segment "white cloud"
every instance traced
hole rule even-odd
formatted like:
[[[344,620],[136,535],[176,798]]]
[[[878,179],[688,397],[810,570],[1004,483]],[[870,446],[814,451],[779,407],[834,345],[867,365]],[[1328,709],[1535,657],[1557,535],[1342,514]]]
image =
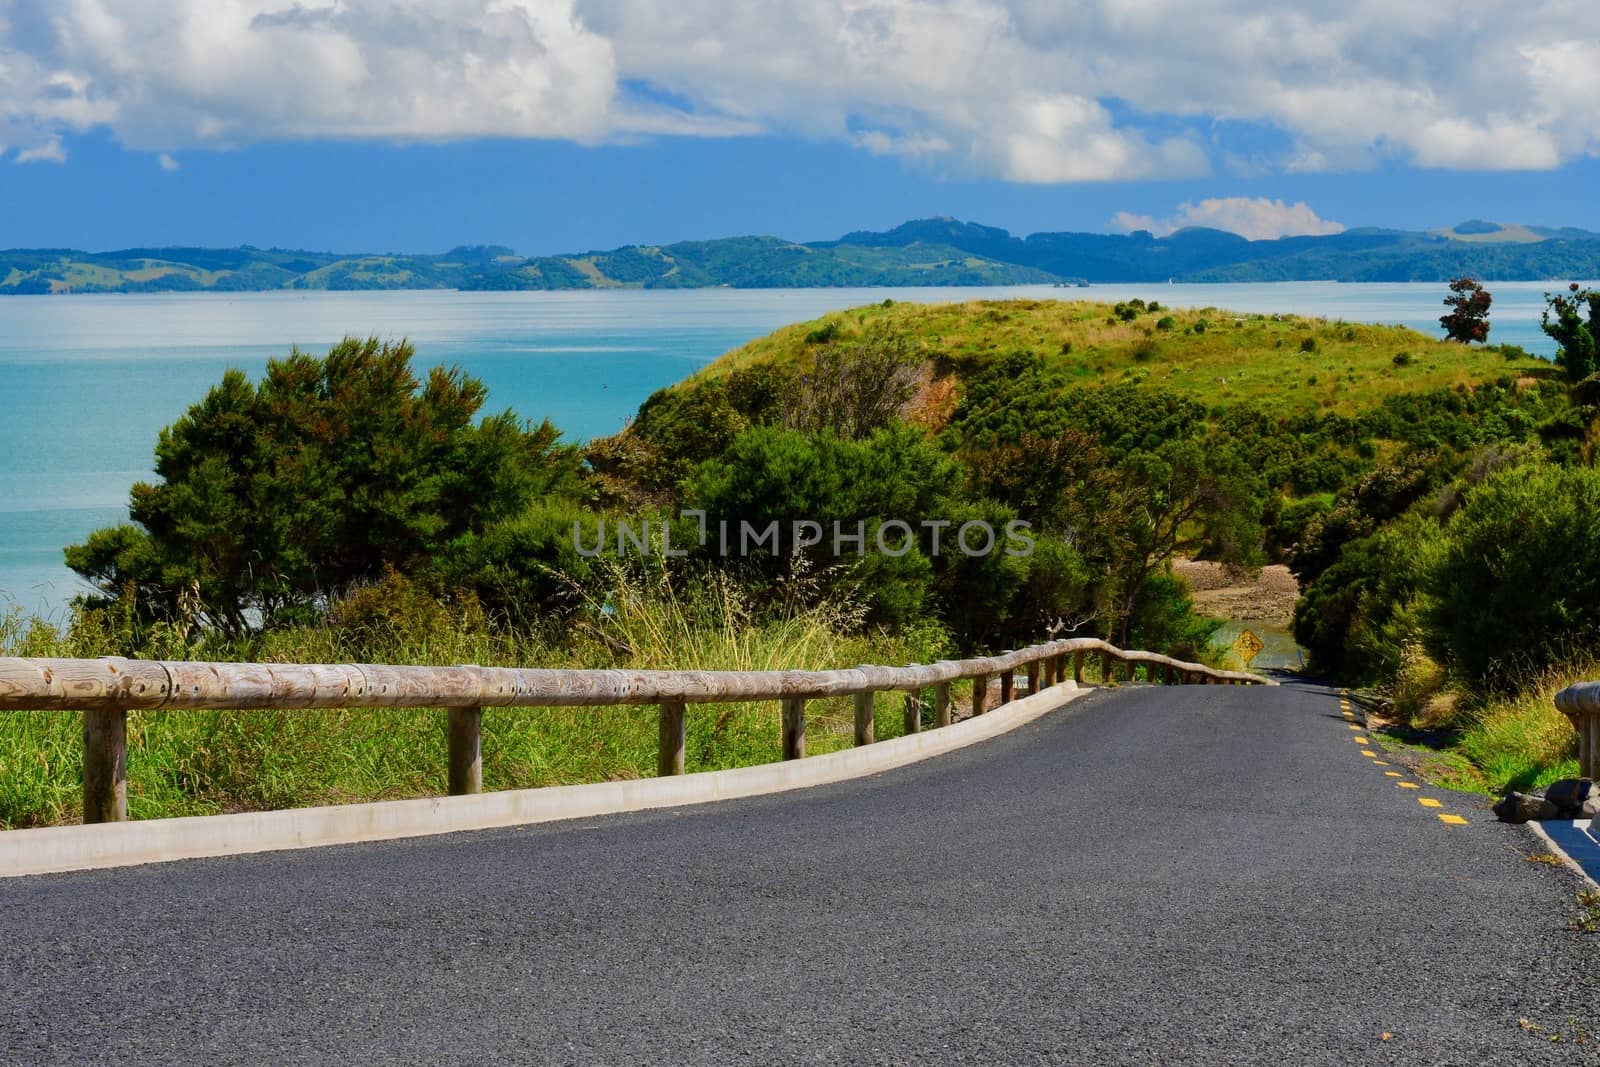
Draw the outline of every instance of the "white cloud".
[[[60,163],[66,162],[67,154],[59,137],[52,136],[39,143],[19,149],[15,160],[20,163],[47,162]]]
[[[1160,237],[1186,227],[1206,227],[1235,233],[1252,240],[1262,240],[1295,235],[1323,235],[1343,232],[1344,224],[1320,218],[1304,201],[1291,204],[1275,199],[1234,197],[1208,199],[1195,203],[1182,203],[1172,217],[1163,219],[1121,211],[1110,221],[1114,227],[1124,232],[1147,230]]]
[[[157,161],[160,169],[166,172],[174,172],[180,169],[181,165],[173,156],[164,152],[158,154]]]
[[[1228,147],[1200,144],[1212,125],[1253,124],[1280,130],[1283,149],[1249,151],[1250,169],[1309,171],[1371,166],[1390,159],[1445,168],[1547,168],[1600,149],[1600,46],[1573,31],[1582,19],[1569,0],[1444,5],[1416,0],[1312,0],[1292,6],[1269,0],[781,0],[370,0],[0,0],[0,144],[47,159],[63,133],[105,128],[132,147],[158,152],[284,139],[546,137],[589,143],[648,135],[722,136],[766,132],[840,140],[958,172],[1042,182],[1192,175],[1220,163],[1238,169]]]
[[[382,138],[432,140],[486,136],[553,137],[590,141],[610,134],[617,73],[611,44],[582,27],[568,0],[179,0],[161,4],[116,3],[111,0],[11,0],[0,0],[0,57],[24,56],[16,71],[0,71],[0,107],[10,123],[57,131],[106,126],[131,147],[158,150],[193,146],[216,147],[274,138]]]

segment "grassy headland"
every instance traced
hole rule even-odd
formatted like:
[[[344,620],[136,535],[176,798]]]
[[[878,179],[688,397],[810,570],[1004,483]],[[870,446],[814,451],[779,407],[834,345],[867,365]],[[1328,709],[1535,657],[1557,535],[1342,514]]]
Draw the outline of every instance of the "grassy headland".
[[[1552,372],[1545,362],[1492,348],[1445,343],[1405,327],[1368,325],[1286,315],[1247,314],[1218,309],[1137,308],[1134,317],[1123,318],[1116,305],[1091,301],[983,300],[952,304],[889,303],[847,310],[778,330],[728,353],[689,379],[689,385],[763,363],[791,367],[805,366],[821,342],[856,343],[878,330],[957,368],[975,367],[1002,354],[1025,353],[1078,387],[1132,380],[1196,399],[1209,406],[1245,405],[1276,417],[1317,411],[1349,415],[1371,409],[1392,396],[1468,387],[1507,376],[1542,376]]]

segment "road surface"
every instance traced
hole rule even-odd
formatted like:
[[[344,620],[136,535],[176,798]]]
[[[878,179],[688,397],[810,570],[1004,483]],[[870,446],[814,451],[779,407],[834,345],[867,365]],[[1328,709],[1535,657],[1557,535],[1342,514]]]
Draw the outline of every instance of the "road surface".
[[[1600,935],[1575,933],[1577,877],[1526,857],[1541,850],[1529,830],[1496,824],[1476,799],[1385,775],[1326,689],[1286,687],[1143,687],[1094,693],[999,739],[846,785],[685,809],[395,842],[0,881],[0,1063],[362,1064],[1353,1063],[1600,1063]]]

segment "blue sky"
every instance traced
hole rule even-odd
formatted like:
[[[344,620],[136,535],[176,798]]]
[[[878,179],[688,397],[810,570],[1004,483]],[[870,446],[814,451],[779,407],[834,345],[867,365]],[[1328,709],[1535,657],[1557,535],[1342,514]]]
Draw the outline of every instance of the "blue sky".
[[[1383,4],[1136,0],[776,0],[757,6],[702,0],[180,0],[153,6],[104,0],[0,0],[0,247],[268,244],[345,251],[441,251],[458,243],[504,243],[528,255],[759,232],[811,241],[930,215],[951,215],[1023,232],[1214,224],[1258,237],[1368,225],[1429,229],[1475,217],[1599,230],[1600,45],[1575,37],[1559,0],[1458,11],[1400,1]]]
[[[1475,217],[1600,229],[1600,163],[1584,159],[1548,172],[1431,171],[1397,165],[1369,172],[1039,185],[957,177],[842,145],[764,136],[730,139],[658,139],[636,145],[587,147],[562,142],[501,140],[418,146],[354,143],[278,143],[181,154],[177,171],[162,170],[152,153],[124,149],[102,134],[71,139],[65,163],[0,164],[0,201],[7,205],[0,243],[12,247],[74,247],[94,250],[166,244],[283,246],[340,251],[440,251],[463,243],[498,243],[534,255],[759,232],[802,240],[831,239],[853,229],[883,229],[916,216],[951,215],[1024,233],[1046,230],[1110,231],[1117,212],[1167,217],[1181,203],[1212,197],[1265,197],[1309,204],[1322,217],[1346,224],[1432,229]]]

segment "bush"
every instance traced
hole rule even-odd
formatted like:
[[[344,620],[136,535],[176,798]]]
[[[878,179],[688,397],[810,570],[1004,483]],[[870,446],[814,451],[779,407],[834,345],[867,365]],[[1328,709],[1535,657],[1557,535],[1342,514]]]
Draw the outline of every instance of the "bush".
[[[1373,681],[1392,677],[1399,669],[1402,650],[1421,636],[1429,566],[1441,550],[1441,526],[1429,516],[1412,513],[1369,536],[1344,544],[1334,563],[1305,584],[1294,612],[1293,631],[1297,641],[1309,651],[1314,667],[1359,681]]]
[[[1156,324],[1156,329],[1163,331],[1170,331],[1176,327],[1176,319],[1172,316],[1168,315],[1159,319]]]
[[[1169,572],[1160,572],[1147,576],[1140,592],[1136,609],[1127,626],[1126,647],[1158,651],[1178,659],[1189,661],[1213,662],[1217,659],[1211,641],[1222,621],[1196,615],[1190,592],[1182,579]]]
[[[1590,290],[1573,283],[1569,287],[1569,295],[1546,293],[1547,306],[1541,317],[1541,327],[1560,347],[1554,362],[1564,367],[1570,380],[1579,382],[1596,371],[1600,350],[1600,290]]]
[[[1393,365],[1397,367],[1404,367],[1412,365],[1414,361],[1410,353],[1402,351],[1396,354],[1392,360]]]
[[[230,635],[311,617],[327,599],[392,570],[407,574],[428,571],[463,537],[471,536],[544,495],[576,491],[578,457],[548,422],[530,430],[509,412],[478,420],[487,390],[458,369],[434,368],[423,382],[412,373],[410,344],[346,338],[320,359],[298,351],[271,361],[259,385],[235,369],[159,437],[154,468],[161,481],[132,487],[130,513],[137,526],[108,527],[66,551],[67,565],[97,586],[104,604],[133,591],[136,611],[148,618],[193,618]]]
[[[1429,616],[1429,651],[1481,689],[1507,692],[1523,679],[1569,657],[1600,633],[1600,494],[1600,470],[1525,465],[1498,471],[1467,492],[1465,503],[1448,524],[1446,548],[1426,580],[1437,607]]]
[[[1299,351],[1303,353],[1314,353],[1317,349],[1317,342],[1314,337],[1308,336],[1301,340],[1299,347]]]
[[[751,546],[750,568],[768,582],[791,575],[797,559],[804,558],[815,573],[829,567],[823,591],[856,590],[874,622],[898,626],[922,611],[935,577],[924,544],[899,558],[872,554],[870,540],[880,520],[900,520],[914,525],[928,518],[954,518],[953,492],[963,481],[960,467],[919,429],[897,423],[860,440],[848,440],[828,431],[812,434],[776,427],[753,428],[735,439],[721,458],[704,463],[687,487],[687,505],[705,510],[711,530],[725,520],[735,537],[745,521],[758,531],[778,522],[781,544],[776,554]],[[820,522],[826,532],[821,542],[795,553],[790,542],[794,521]],[[832,522],[848,534],[865,522],[869,540],[865,560],[851,541],[834,541]]]

